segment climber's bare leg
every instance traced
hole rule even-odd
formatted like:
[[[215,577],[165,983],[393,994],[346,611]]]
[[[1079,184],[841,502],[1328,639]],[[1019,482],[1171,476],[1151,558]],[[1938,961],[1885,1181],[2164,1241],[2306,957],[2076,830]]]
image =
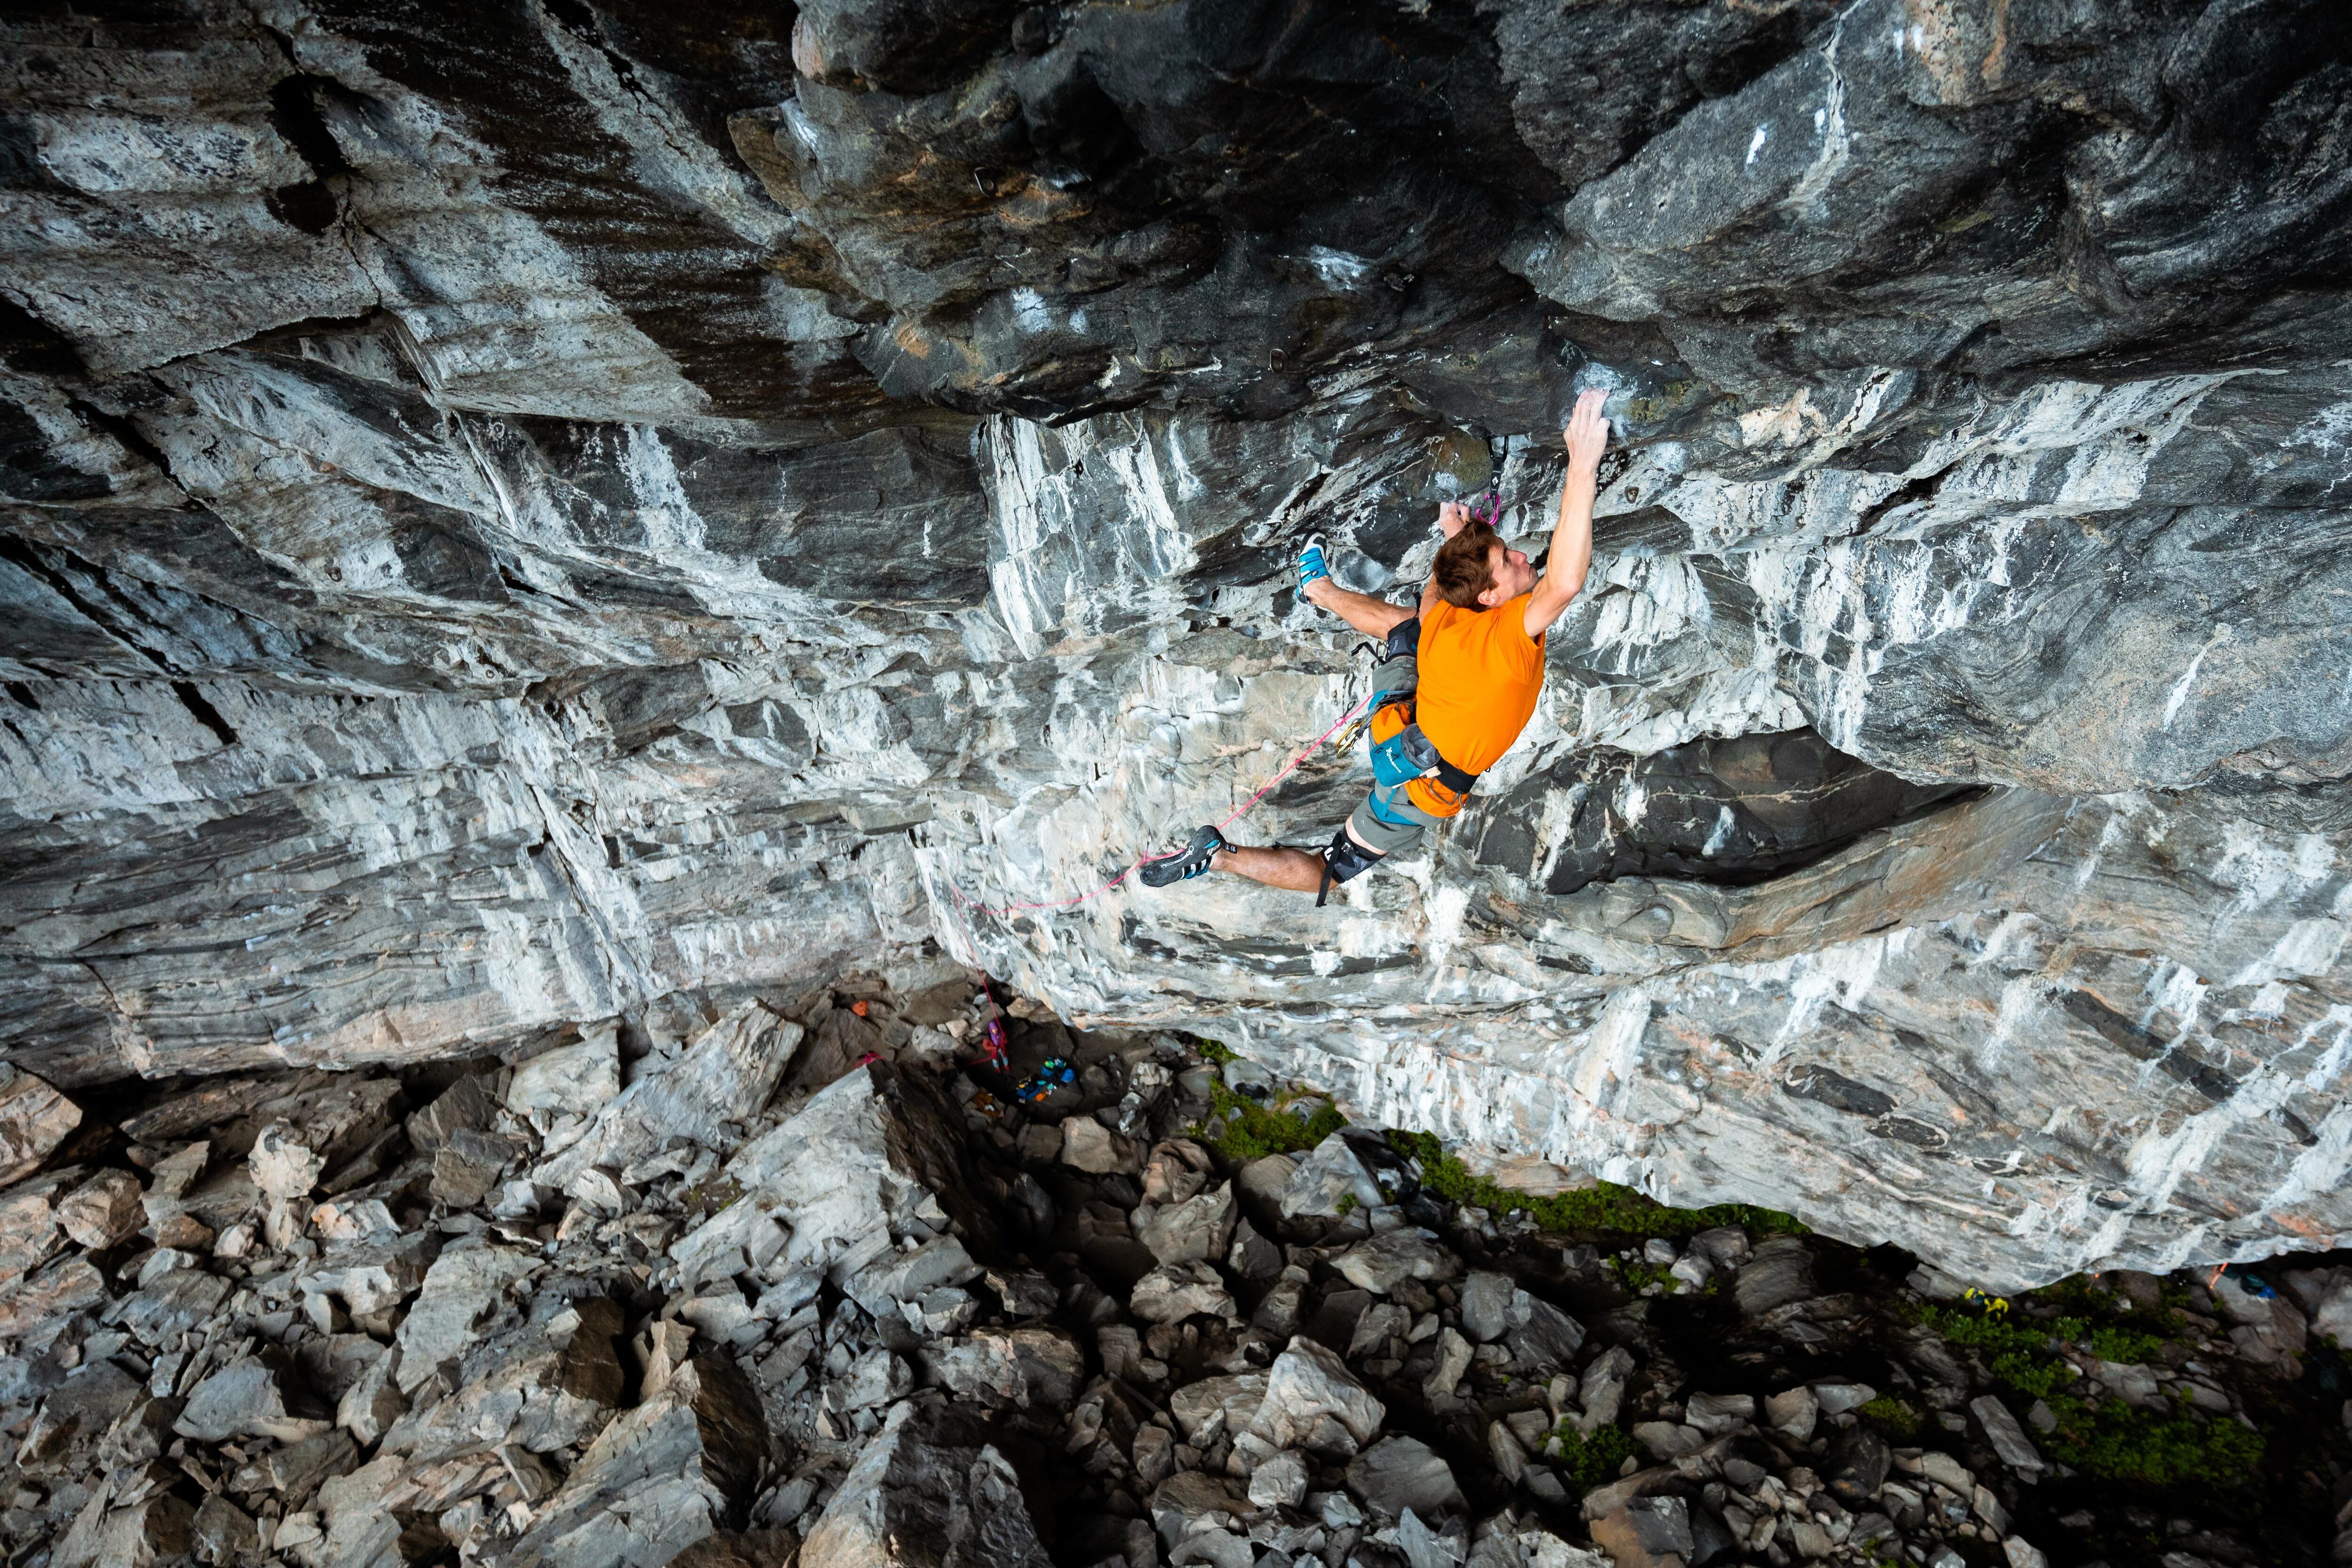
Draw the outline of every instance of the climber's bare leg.
[[[1274,888],[1314,893],[1321,888],[1326,863],[1320,855],[1291,847],[1229,846],[1216,853],[1211,862],[1212,869],[1234,873]]]
[[[1210,868],[1240,875],[1273,888],[1321,894],[1326,889],[1327,861],[1322,854],[1282,847],[1252,847],[1229,845],[1213,857]],[[1349,841],[1370,853],[1350,824],[1345,829]]]
[[[1402,605],[1342,588],[1327,576],[1311,582],[1303,592],[1308,601],[1341,617],[1350,627],[1370,637],[1384,639],[1393,628],[1418,615],[1418,608]]]

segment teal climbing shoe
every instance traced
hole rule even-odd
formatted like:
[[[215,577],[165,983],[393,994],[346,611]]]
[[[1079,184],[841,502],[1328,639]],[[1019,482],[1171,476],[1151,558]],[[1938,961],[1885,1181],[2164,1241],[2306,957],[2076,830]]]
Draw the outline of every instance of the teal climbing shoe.
[[[1309,535],[1297,554],[1298,588],[1302,593],[1313,581],[1328,578],[1330,574],[1325,553],[1326,541],[1320,533]]]

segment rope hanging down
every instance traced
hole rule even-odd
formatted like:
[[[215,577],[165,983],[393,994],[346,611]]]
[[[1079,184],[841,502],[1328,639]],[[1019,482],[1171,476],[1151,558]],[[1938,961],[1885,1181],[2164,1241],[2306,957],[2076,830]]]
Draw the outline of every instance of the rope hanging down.
[[[1183,852],[1180,850],[1162,855],[1141,857],[1109,879],[1086,892],[1066,899],[992,906],[979,903],[966,897],[951,875],[942,875],[956,901],[960,925],[965,910],[1000,917],[1022,911],[1066,908],[1083,903],[1118,886],[1142,867]],[[1318,737],[1290,759],[1288,763],[1250,797],[1214,825],[1221,831],[1250,811],[1269,793],[1370,705],[1376,692],[1356,702]],[[963,928],[968,948],[977,958],[978,952],[967,923]]]

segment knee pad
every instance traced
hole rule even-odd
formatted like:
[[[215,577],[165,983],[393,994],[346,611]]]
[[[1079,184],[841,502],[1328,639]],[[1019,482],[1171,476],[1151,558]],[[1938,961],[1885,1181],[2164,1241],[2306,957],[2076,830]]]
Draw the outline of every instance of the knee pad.
[[[1388,634],[1382,661],[1416,655],[1421,629],[1419,619],[1415,617],[1399,624]]]
[[[1335,833],[1332,843],[1323,851],[1332,883],[1344,883],[1371,868],[1386,857],[1356,844],[1344,825]]]

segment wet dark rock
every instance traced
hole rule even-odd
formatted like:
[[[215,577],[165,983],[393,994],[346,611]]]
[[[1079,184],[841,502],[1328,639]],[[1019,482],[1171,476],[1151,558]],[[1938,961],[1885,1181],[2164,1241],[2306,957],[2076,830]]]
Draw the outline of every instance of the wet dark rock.
[[[1734,1294],[1743,1315],[1759,1318],[1773,1310],[1811,1298],[1814,1293],[1810,1256],[1803,1243],[1793,1237],[1773,1237],[1756,1247],[1747,1262],[1740,1266],[1734,1283]]]
[[[1861,1509],[1872,1502],[1887,1478],[1892,1462],[1891,1449],[1885,1436],[1868,1426],[1858,1426],[1845,1429],[1834,1443],[1822,1476],[1830,1491],[1849,1507]]]

